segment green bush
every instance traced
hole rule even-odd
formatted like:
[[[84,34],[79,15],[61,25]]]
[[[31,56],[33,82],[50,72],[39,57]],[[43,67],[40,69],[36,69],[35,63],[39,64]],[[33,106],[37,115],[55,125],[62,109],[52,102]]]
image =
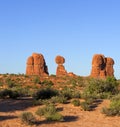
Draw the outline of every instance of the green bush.
[[[0,82],[0,87],[4,85],[4,83],[1,79]]]
[[[14,82],[11,78],[7,78],[6,81],[6,83],[9,89],[10,88],[11,88],[16,86],[15,80]]]
[[[81,87],[85,86],[85,82],[83,78],[79,76],[77,77],[73,78],[75,77],[71,78],[73,77],[69,78],[69,81],[68,79],[67,84],[72,85],[70,86],[77,87],[77,86]]]
[[[93,96],[97,98],[109,98],[109,97],[118,93],[118,84],[115,78],[109,77],[105,80],[95,79],[93,79],[89,81],[89,85],[87,86],[86,87],[83,92],[84,96]]]
[[[69,100],[70,99],[72,99],[72,91],[73,93],[72,89],[68,88],[64,88],[61,92],[60,90],[60,94],[59,92],[60,96],[63,96]]]
[[[0,98],[4,98],[2,99],[7,98],[8,98],[11,91],[7,89],[3,89],[5,90],[1,90],[0,93]]]
[[[101,112],[104,114],[106,114],[106,116],[112,116],[116,115],[116,112],[113,110],[109,108],[104,107],[104,109],[103,107]]]
[[[72,98],[81,98],[81,96],[80,91],[74,90],[72,92]]]
[[[102,110],[102,113],[106,114],[108,116],[120,116],[120,95],[119,95],[115,96],[115,97],[111,99],[111,102],[109,108],[104,107]]]
[[[33,94],[33,98],[37,100],[42,99],[49,99],[54,96],[57,96],[58,95],[58,91],[50,88],[44,88],[37,91],[37,92]]]
[[[51,104],[47,105],[46,106],[42,108],[38,108],[38,110],[36,112],[37,115],[40,116],[44,116],[47,120],[52,121],[63,121],[63,116],[57,112],[56,107],[55,109],[55,105]]]
[[[24,87],[18,86],[10,89],[13,91],[17,91],[21,97],[24,96],[30,96],[31,95],[31,91],[30,88],[26,87],[28,86]]]
[[[40,78],[37,76],[35,76],[33,80],[33,83],[36,84],[41,84]]]
[[[60,96],[65,96],[63,97],[67,98],[67,100],[74,98],[80,98],[81,97],[80,92],[74,89],[72,89],[67,87],[65,88],[61,91],[59,93]]]
[[[85,101],[86,102],[81,102],[81,108],[85,111],[91,111],[92,109],[91,110],[91,105],[89,104]]]
[[[56,113],[54,114],[50,114],[52,115],[46,114],[45,117],[48,121],[57,121],[61,122],[65,120],[64,119],[63,117],[60,113]]]
[[[42,103],[44,102],[40,99],[38,100],[33,100],[33,106],[36,106],[44,104]]]
[[[20,96],[18,92],[17,91],[13,91],[8,89],[3,89],[5,90],[1,90],[0,93],[0,98],[4,98],[2,99],[6,98],[10,98],[15,99]]]
[[[37,115],[42,116],[46,114],[50,114],[51,115],[57,112],[56,111],[55,105],[51,104],[48,105],[46,105],[46,106],[42,108],[38,108],[38,110],[36,112]]]
[[[111,98],[111,101],[120,101],[120,93],[116,95]]]
[[[31,112],[23,112],[20,117],[22,122],[26,124],[31,125],[35,123],[35,118]]]
[[[76,99],[72,101],[72,104],[75,106],[80,106],[80,100]]]
[[[85,99],[85,102],[88,104],[92,105],[96,99],[92,97],[89,97]]]
[[[15,99],[21,95],[16,91],[12,91],[9,93],[9,97],[13,99]]]
[[[51,98],[51,102],[54,103],[61,103],[63,104],[67,103],[67,98],[63,96],[55,96]]]
[[[49,87],[53,86],[54,84],[52,81],[48,80],[43,80],[45,81],[41,82],[41,85]]]

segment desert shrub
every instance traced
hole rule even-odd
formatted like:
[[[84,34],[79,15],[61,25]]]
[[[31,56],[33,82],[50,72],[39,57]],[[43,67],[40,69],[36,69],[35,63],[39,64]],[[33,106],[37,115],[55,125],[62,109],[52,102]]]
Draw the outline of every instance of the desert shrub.
[[[74,99],[74,101],[73,99],[71,103],[75,106],[80,106],[80,100],[76,99]]]
[[[94,100],[98,98],[96,94],[92,93],[93,94],[89,93],[89,91],[85,89],[81,95],[81,98],[85,100],[91,99],[90,98]]]
[[[11,91],[7,89],[3,89],[5,90],[1,90],[0,93],[0,98],[5,98],[9,97],[9,94]]]
[[[107,98],[117,93],[118,93],[118,84],[115,78],[111,78],[109,76],[106,80],[94,79],[93,79],[89,81],[89,85],[87,86],[86,87],[83,92],[84,95],[87,96],[93,96],[97,98]]]
[[[56,112],[55,114],[50,114],[52,115],[46,114],[45,116],[48,121],[57,121],[61,122],[65,120],[64,119],[62,115],[60,113]]]
[[[34,105],[32,106],[36,106],[44,104],[42,103],[44,102],[40,99],[38,100],[33,100],[32,104]]]
[[[67,103],[67,98],[63,96],[55,96],[51,98],[51,102],[54,103],[61,103],[63,104]]]
[[[102,113],[106,114],[108,116],[117,116],[115,115],[120,116],[120,95],[116,95],[118,96],[113,97],[111,100],[110,106],[108,108],[104,107],[102,110]]]
[[[32,95],[31,91],[33,90],[28,87],[29,86],[21,87],[20,85],[18,86],[10,89],[13,91],[17,91],[21,97],[24,96],[31,96]]]
[[[46,105],[50,105],[52,103],[55,104],[52,102],[51,101],[51,99],[42,99],[42,104],[48,106]]]
[[[60,95],[66,97],[64,98],[71,99],[72,97],[72,89],[68,88],[64,88],[61,92],[60,90],[60,94],[59,92]]]
[[[77,87],[77,82],[75,78],[71,78],[67,83],[75,87],[76,85]]]
[[[4,84],[4,83],[1,79],[0,81],[0,86],[3,86]]]
[[[84,111],[90,111],[94,109],[92,108],[95,108],[99,103],[96,102],[98,101],[95,95],[92,95],[84,93],[83,95],[82,93],[82,97],[85,101],[81,103],[81,107],[82,107]],[[96,105],[96,106],[95,107],[95,105]]]
[[[23,112],[20,117],[22,122],[26,124],[31,125],[35,123],[35,119],[34,115],[30,112]]]
[[[7,78],[6,81],[5,81],[9,89],[10,88],[17,86],[16,85],[15,80],[14,82],[11,78]]]
[[[51,115],[57,112],[56,111],[55,105],[51,104],[47,105],[46,106],[42,108],[38,108],[38,111],[37,109],[36,113],[38,116],[42,116],[46,114],[50,114]]]
[[[44,88],[37,91],[37,92],[33,94],[33,98],[37,100],[40,99],[49,99],[54,96],[57,96],[58,95],[58,91],[50,88]]]
[[[107,116],[114,116],[115,114],[116,113],[109,108],[103,107],[101,111],[101,112]]]
[[[33,83],[36,84],[41,84],[40,78],[37,76],[36,75],[33,79]]]
[[[118,84],[116,79],[113,77],[108,77],[104,83],[103,87],[102,85],[103,89],[103,92],[109,92],[113,95],[117,94],[118,92],[118,85],[120,84]]]
[[[56,107],[55,109],[55,105],[51,104],[47,105],[46,106],[42,108],[38,108],[38,110],[36,112],[37,115],[40,116],[44,116],[47,120],[52,121],[63,121],[63,116],[57,112]]]
[[[7,73],[2,75],[4,76],[2,77],[6,78],[9,74]]]
[[[81,98],[81,96],[80,91],[74,90],[72,92],[72,98]]]
[[[92,105],[95,101],[96,99],[92,97],[88,97],[90,98],[86,98],[85,101],[87,104]]]
[[[59,95],[64,97],[68,99],[68,100],[74,98],[80,98],[81,97],[80,92],[74,89],[73,89],[66,87],[61,91],[60,90]]]
[[[43,80],[45,81],[41,82],[41,85],[49,87],[53,86],[54,84],[52,81],[48,80]]]
[[[115,103],[112,102],[109,108],[104,107],[102,110],[102,113],[106,114],[108,116],[120,116],[120,102],[113,102]]]
[[[15,99],[21,95],[16,91],[12,91],[9,93],[9,97],[13,99]]]
[[[116,95],[111,98],[111,101],[120,101],[120,93]]]
[[[76,80],[76,85],[80,87],[85,87],[86,85],[85,81],[82,77],[78,76]]]
[[[1,90],[0,93],[0,98],[4,98],[2,99],[6,98],[10,98],[15,99],[20,96],[18,92],[17,91],[13,91],[8,89],[3,89],[5,90]]]
[[[86,102],[81,102],[81,108],[85,111],[91,111],[92,109],[91,110],[91,105],[89,104],[85,101]]]

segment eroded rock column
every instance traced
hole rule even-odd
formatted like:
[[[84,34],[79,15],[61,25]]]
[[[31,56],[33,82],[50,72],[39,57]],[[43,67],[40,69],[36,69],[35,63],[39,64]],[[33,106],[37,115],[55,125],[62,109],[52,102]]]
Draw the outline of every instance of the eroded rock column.
[[[56,72],[56,76],[68,75],[67,74],[67,70],[66,72],[65,68],[63,64],[65,63],[65,58],[61,56],[56,56],[55,61],[58,65],[57,68]]]

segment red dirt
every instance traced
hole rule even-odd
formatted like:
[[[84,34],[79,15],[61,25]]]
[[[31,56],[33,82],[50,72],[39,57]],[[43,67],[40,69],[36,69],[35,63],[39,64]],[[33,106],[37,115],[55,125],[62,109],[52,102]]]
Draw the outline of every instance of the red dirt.
[[[33,127],[120,127],[120,117],[108,117],[101,113],[101,111],[102,107],[110,105],[108,100],[104,100],[103,102],[96,107],[94,111],[82,111],[80,107],[75,107],[71,104],[60,104],[56,106],[60,109],[60,113],[62,113],[65,118],[65,122],[48,122],[43,118],[39,118],[36,116],[39,121],[37,124],[38,125],[33,125]],[[22,124],[22,123],[19,117],[22,112],[24,111],[28,111],[33,112],[34,116],[35,115],[35,111],[37,110],[39,106],[32,107],[32,101],[31,99],[25,100],[12,100],[8,99],[10,100],[0,100],[0,127],[30,127],[27,125]]]

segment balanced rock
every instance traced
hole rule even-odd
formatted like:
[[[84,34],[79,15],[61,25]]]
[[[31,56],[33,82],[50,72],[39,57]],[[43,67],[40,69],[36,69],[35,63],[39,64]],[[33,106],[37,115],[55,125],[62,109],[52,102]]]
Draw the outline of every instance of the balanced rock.
[[[64,66],[62,65],[58,65],[56,72],[57,77],[58,76],[67,75],[67,71],[66,71]]]
[[[58,65],[57,67],[56,74],[58,76],[68,75],[67,74],[67,70],[66,72],[65,68],[63,64],[65,63],[65,58],[61,56],[56,56],[55,61]]]
[[[55,61],[58,65],[60,64],[64,64],[65,62],[65,58],[61,56],[57,55],[59,56],[56,56]]]
[[[27,61],[26,74],[29,75],[35,75],[46,76],[50,73],[48,73],[48,69],[43,55],[42,54],[34,53],[33,52],[32,56],[28,57]]]
[[[113,70],[114,60],[113,59],[109,57],[105,57],[104,55],[100,54],[96,54],[93,56],[92,63],[91,77],[98,78],[106,78],[108,76],[114,76],[114,68]]]

